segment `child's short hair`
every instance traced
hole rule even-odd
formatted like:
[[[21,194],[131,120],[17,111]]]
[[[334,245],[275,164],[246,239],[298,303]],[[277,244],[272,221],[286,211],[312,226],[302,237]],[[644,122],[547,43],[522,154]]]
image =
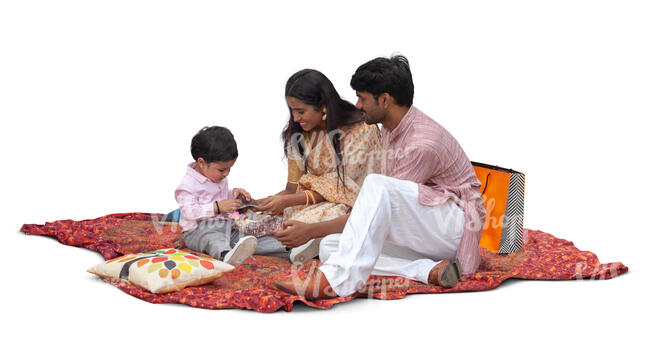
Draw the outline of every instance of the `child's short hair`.
[[[226,128],[218,126],[214,126],[210,127],[204,127],[192,138],[191,145],[191,153],[194,159],[202,158],[208,163],[223,161],[228,161],[236,159],[238,156],[237,144],[231,132]]]

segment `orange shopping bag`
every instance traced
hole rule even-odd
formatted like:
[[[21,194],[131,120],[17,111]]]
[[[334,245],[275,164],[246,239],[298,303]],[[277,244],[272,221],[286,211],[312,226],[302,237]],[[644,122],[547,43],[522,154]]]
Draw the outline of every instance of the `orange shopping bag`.
[[[479,245],[493,252],[501,254],[508,254],[516,251],[522,247],[523,220],[524,208],[524,188],[525,178],[524,174],[516,171],[482,163],[472,162],[477,176],[482,185],[481,190],[487,214]]]

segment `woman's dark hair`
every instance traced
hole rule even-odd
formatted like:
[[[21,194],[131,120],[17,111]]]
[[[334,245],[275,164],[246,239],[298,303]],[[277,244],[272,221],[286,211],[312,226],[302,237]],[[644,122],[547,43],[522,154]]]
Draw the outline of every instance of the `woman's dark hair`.
[[[361,113],[357,110],[353,104],[341,98],[331,82],[326,76],[317,70],[309,69],[304,69],[294,74],[288,79],[285,89],[285,97],[292,97],[312,106],[319,110],[326,106],[327,111],[326,128],[327,132],[336,154],[337,175],[344,185],[345,173],[342,163],[341,144],[341,136],[340,132],[332,132],[342,126],[357,123],[363,120]],[[289,106],[289,120],[282,133],[281,137],[284,144],[284,150],[285,156],[288,155],[288,146],[292,146],[296,147],[301,157],[304,157],[305,150],[303,147],[302,142],[292,136],[297,133],[301,135],[303,131],[299,124],[294,121]]]
[[[192,138],[191,145],[191,153],[194,160],[198,160],[199,157],[204,159],[208,163],[223,161],[229,161],[237,158],[238,156],[237,144],[231,132],[226,128],[218,126],[214,126],[210,127],[204,127]]]
[[[350,84],[353,89],[357,91],[363,91],[371,93],[377,99],[382,93],[387,93],[395,98],[396,104],[408,107],[412,105],[414,93],[414,88],[412,76],[407,58],[401,55],[394,55],[390,59],[381,57],[372,60],[360,66],[352,77]]]

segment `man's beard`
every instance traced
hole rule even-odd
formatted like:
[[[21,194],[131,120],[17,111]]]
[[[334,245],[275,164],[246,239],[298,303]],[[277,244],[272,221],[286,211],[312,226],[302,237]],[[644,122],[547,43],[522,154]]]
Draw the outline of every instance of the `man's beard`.
[[[380,122],[377,120],[375,120],[363,110],[361,110],[362,114],[363,117],[366,124],[371,125],[377,124]]]

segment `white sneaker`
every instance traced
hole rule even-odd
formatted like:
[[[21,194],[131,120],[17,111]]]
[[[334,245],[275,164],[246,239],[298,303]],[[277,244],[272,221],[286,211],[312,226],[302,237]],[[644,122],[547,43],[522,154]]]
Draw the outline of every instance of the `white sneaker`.
[[[236,244],[224,257],[223,262],[233,265],[239,265],[253,254],[257,248],[258,243],[256,238],[253,236],[245,236],[240,239]]]
[[[313,258],[319,255],[319,246],[322,238],[317,238],[319,239],[314,239],[301,246],[292,249],[290,253],[290,260],[293,264],[297,264],[301,265]]]

